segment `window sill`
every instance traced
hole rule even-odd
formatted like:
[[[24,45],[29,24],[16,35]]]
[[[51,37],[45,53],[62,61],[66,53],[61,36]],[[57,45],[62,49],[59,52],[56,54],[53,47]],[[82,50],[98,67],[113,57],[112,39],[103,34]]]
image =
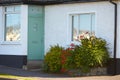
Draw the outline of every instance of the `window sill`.
[[[70,42],[76,45],[80,45],[81,43],[82,42],[78,41],[73,40],[73,41]]]
[[[19,42],[12,42],[8,41],[5,41],[1,42],[1,45],[21,45],[21,43]]]

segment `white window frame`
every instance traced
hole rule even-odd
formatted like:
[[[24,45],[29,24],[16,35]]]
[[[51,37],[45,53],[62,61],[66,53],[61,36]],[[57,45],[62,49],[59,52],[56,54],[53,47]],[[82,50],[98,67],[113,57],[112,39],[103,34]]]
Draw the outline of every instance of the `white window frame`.
[[[89,12],[85,13],[74,13],[70,14],[70,19],[71,31],[71,41],[74,42],[75,41],[76,43],[76,40],[73,39],[73,19],[72,21],[73,18],[72,17],[76,15],[77,15],[90,14],[94,14],[95,16],[95,23],[94,27],[95,25],[94,29],[96,26],[96,13],[94,12]],[[95,31],[95,36],[96,34],[96,29]],[[81,23],[77,24],[80,25],[80,24]]]
[[[6,41],[5,38],[6,34],[5,36],[5,22],[6,24],[5,19],[5,15],[10,13],[13,14],[19,13],[20,15],[20,32],[21,32],[21,6],[19,5],[13,5],[10,7],[20,6],[20,11],[16,12],[5,12],[5,8],[10,6],[3,6],[2,9],[2,13],[3,11],[2,16],[2,38],[1,45],[20,45],[21,44],[21,40],[19,41]],[[20,36],[21,38],[21,35]],[[20,33],[20,34],[21,34],[21,33]]]

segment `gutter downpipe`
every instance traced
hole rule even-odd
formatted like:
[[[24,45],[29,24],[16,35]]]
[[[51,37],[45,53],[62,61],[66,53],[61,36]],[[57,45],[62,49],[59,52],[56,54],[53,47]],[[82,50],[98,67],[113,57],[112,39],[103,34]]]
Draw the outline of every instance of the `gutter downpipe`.
[[[117,48],[117,4],[111,0],[109,0],[110,3],[114,5],[115,10],[114,11],[114,73],[112,74],[116,75],[117,73],[117,61],[116,56],[117,52],[116,54]]]

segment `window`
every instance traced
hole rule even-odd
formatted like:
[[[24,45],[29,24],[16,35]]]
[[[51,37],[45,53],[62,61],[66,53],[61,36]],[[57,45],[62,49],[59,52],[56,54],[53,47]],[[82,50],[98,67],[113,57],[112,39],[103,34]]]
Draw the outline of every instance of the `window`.
[[[79,41],[85,37],[87,38],[91,36],[94,36],[95,34],[95,14],[91,13],[87,14],[82,14],[72,15],[72,40],[75,41]]]
[[[8,6],[4,8],[4,22],[5,20],[4,24],[5,28],[4,29],[4,41],[20,41],[20,6]]]

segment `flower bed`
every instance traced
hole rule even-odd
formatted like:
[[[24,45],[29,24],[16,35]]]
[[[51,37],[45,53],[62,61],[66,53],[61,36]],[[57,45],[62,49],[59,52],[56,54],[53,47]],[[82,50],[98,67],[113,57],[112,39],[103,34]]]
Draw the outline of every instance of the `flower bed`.
[[[75,75],[77,76],[78,73],[78,76],[90,75],[104,75],[106,73],[106,69],[105,68],[101,68],[101,67],[105,67],[109,59],[109,55],[108,50],[106,46],[107,45],[105,40],[101,39],[102,38],[91,37],[88,39],[89,38],[85,38],[80,41],[81,45],[74,45],[73,43],[66,49],[65,49],[62,47],[58,45],[54,46],[52,46],[45,57],[45,61],[44,62],[45,66],[44,67],[46,72],[61,73],[66,73],[70,74]]]

